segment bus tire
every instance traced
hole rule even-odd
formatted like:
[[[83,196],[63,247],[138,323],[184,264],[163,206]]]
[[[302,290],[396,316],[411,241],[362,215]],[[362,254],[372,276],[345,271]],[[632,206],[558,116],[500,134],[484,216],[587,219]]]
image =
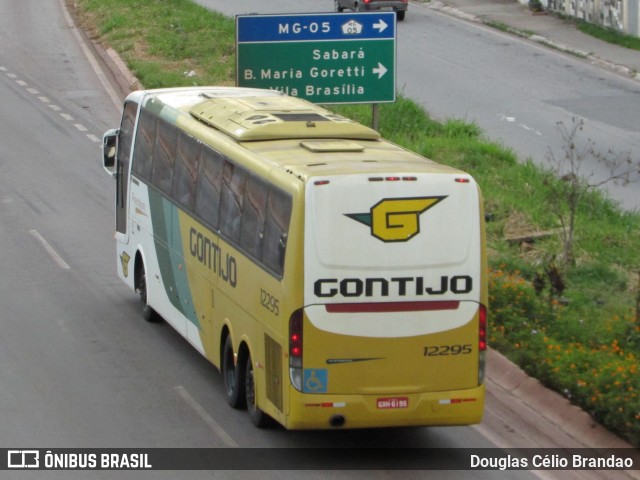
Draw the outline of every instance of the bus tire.
[[[142,263],[138,275],[138,281],[137,279],[138,290],[142,304],[142,315],[145,320],[149,322],[158,322],[160,318],[153,308],[149,305],[148,300],[148,295],[146,277],[144,263]]]
[[[255,383],[253,367],[253,363],[251,357],[249,356],[246,361],[245,380],[245,386],[247,409],[250,419],[255,426],[259,428],[266,428],[270,423],[270,417],[259,408],[256,403],[255,387]]]
[[[228,404],[233,408],[238,409],[243,408],[246,404],[244,385],[244,376],[245,372],[243,366],[238,364],[234,360],[234,355],[231,336],[227,336],[223,349],[222,366],[222,372],[224,388]]]

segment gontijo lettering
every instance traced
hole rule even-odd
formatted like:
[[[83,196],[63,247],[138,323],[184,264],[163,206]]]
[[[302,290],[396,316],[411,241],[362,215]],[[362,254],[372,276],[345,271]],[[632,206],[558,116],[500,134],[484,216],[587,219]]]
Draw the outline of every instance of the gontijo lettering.
[[[218,274],[218,276],[235,288],[237,283],[237,266],[236,259],[232,256],[228,254],[223,255],[219,246],[206,236],[192,227],[190,230],[190,254],[209,269]]]
[[[316,280],[314,284],[314,292],[317,297],[331,298],[339,295],[344,297],[403,296],[414,295],[418,296],[427,295],[442,295],[448,292],[456,294],[469,294],[473,288],[473,280],[471,276],[465,275],[451,276],[441,276],[439,285],[427,285],[423,277],[403,277],[386,279],[382,278],[346,278],[341,280],[334,278]]]

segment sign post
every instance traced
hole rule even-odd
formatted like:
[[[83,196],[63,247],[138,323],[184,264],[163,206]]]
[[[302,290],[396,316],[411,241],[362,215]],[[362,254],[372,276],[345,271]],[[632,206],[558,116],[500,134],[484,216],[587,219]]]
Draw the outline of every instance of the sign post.
[[[396,17],[394,11],[345,14],[251,15],[236,16],[237,53],[236,58],[236,82],[238,86],[273,89],[320,104],[357,103],[382,103],[395,101],[396,39]]]

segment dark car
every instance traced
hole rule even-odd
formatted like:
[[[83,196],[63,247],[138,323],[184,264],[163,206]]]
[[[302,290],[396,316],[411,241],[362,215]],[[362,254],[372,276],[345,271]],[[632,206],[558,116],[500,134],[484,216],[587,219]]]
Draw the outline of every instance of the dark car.
[[[347,9],[357,11],[396,11],[397,19],[400,21],[404,19],[408,8],[408,0],[334,0],[336,12],[341,12]]]

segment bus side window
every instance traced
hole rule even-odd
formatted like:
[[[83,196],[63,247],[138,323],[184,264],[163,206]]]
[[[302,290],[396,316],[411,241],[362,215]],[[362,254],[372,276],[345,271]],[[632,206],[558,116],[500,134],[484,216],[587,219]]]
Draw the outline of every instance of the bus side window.
[[[156,140],[153,152],[153,162],[151,180],[153,184],[166,194],[170,195],[172,188],[173,166],[175,161],[178,133],[178,129],[164,121],[159,121]]]
[[[240,244],[243,249],[252,256],[257,259],[261,258],[262,243],[268,187],[267,184],[256,177],[249,176],[246,187],[240,229]]]
[[[133,102],[129,102],[125,104],[122,120],[119,131],[118,140],[118,156],[120,161],[124,164],[128,165],[130,157],[137,111],[137,104]]]
[[[271,189],[268,199],[267,204],[264,232],[262,259],[263,263],[277,274],[282,275],[284,267],[284,259],[286,251],[286,245],[290,220],[292,205],[291,197],[275,189]]]
[[[195,205],[195,194],[198,170],[198,164],[200,151],[202,144],[195,139],[184,132],[181,132],[178,140],[177,157],[175,163],[173,177],[172,197],[182,205],[192,211]]]
[[[133,171],[142,178],[146,179],[150,179],[151,175],[153,148],[155,142],[157,121],[157,117],[149,113],[147,110],[143,109],[140,114],[139,124],[136,136],[133,166]]]
[[[196,191],[195,213],[206,223],[214,229],[217,229],[219,222],[219,209],[222,184],[222,173],[224,162],[222,155],[208,147],[203,146],[200,153],[200,164],[201,172],[198,178],[198,183]]]
[[[242,214],[242,204],[247,175],[243,169],[228,161],[224,165],[223,175],[222,190],[220,206],[220,231],[232,241],[236,243],[239,241],[240,225]]]

